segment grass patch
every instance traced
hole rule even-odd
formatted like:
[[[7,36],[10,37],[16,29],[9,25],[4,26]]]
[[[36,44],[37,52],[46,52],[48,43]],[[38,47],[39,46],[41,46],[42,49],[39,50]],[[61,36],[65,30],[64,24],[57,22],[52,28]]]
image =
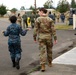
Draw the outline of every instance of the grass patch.
[[[26,72],[26,71],[19,74],[20,75],[28,75],[33,72],[38,71],[40,71],[41,67],[42,66],[38,65],[37,66],[33,68],[29,71]]]
[[[55,29],[61,30],[62,29],[66,30],[73,29],[73,26],[71,25],[55,25]]]
[[[33,72],[38,71],[41,69],[41,66],[39,65],[37,66],[27,73],[29,74]]]

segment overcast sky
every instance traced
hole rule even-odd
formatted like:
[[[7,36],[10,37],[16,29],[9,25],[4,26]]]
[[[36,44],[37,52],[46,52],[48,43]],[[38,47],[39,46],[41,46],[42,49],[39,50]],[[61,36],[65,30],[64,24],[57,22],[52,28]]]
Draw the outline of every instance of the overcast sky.
[[[35,0],[5,0],[0,0],[0,4],[2,4],[6,6],[8,6],[6,7],[10,9],[15,8],[20,9],[22,7],[20,6],[25,6],[25,8],[29,8],[31,5],[34,6],[34,2]],[[43,5],[47,0],[36,0],[37,1],[37,3],[36,1],[37,7],[42,7]],[[53,0],[53,6],[56,7],[58,3],[59,0]],[[70,0],[66,0],[70,3],[72,1]]]

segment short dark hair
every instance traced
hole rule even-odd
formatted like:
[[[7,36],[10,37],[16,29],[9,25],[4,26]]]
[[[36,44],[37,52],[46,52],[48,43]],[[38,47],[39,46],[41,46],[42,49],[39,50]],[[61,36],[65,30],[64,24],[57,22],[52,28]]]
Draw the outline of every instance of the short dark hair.
[[[48,13],[51,14],[51,11]]]
[[[12,22],[10,23],[16,23],[17,19],[17,17],[16,16],[12,16],[8,19]]]
[[[44,11],[42,12],[46,14],[47,12],[47,10],[46,9],[42,7],[42,8],[39,9],[39,11]]]
[[[18,16],[20,16],[20,13],[18,13]]]

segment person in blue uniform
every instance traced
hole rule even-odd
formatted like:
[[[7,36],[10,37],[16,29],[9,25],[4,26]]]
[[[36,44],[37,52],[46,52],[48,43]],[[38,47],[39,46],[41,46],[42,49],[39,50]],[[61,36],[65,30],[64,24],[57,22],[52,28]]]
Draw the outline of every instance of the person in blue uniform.
[[[8,40],[8,47],[10,54],[13,65],[13,67],[17,67],[15,68],[20,69],[20,64],[19,64],[21,57],[21,51],[22,53],[21,44],[20,35],[25,36],[27,32],[28,29],[24,30],[22,30],[22,27],[20,25],[16,24],[17,18],[16,16],[11,16],[9,19],[11,23],[7,28],[6,31],[3,31],[4,36],[8,36],[9,37]]]
[[[65,19],[65,17],[64,13],[61,13],[60,17],[62,22],[64,23]]]

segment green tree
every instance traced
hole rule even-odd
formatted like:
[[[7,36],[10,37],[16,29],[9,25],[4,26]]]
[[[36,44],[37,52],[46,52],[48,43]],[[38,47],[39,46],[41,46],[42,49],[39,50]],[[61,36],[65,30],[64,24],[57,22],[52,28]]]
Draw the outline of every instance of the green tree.
[[[17,10],[16,8],[12,8],[11,11],[11,12],[15,13]]]
[[[76,8],[76,4],[75,0],[71,0],[71,8]]]
[[[30,7],[29,9],[34,10],[35,10],[35,7],[31,6]]]
[[[0,15],[2,16],[6,14],[7,13],[6,6],[3,5],[3,3],[0,7]]]
[[[31,6],[30,7],[29,9],[33,11],[31,12],[34,12],[36,15],[37,8],[35,11],[35,7]]]
[[[56,9],[61,13],[63,13],[69,10],[70,8],[69,2],[66,0],[60,0],[58,3],[58,4]]]
[[[48,9],[49,8],[53,8],[52,3],[54,2],[51,0],[47,0],[44,4],[43,6]]]
[[[20,10],[25,10],[25,7],[23,6],[21,6]]]

